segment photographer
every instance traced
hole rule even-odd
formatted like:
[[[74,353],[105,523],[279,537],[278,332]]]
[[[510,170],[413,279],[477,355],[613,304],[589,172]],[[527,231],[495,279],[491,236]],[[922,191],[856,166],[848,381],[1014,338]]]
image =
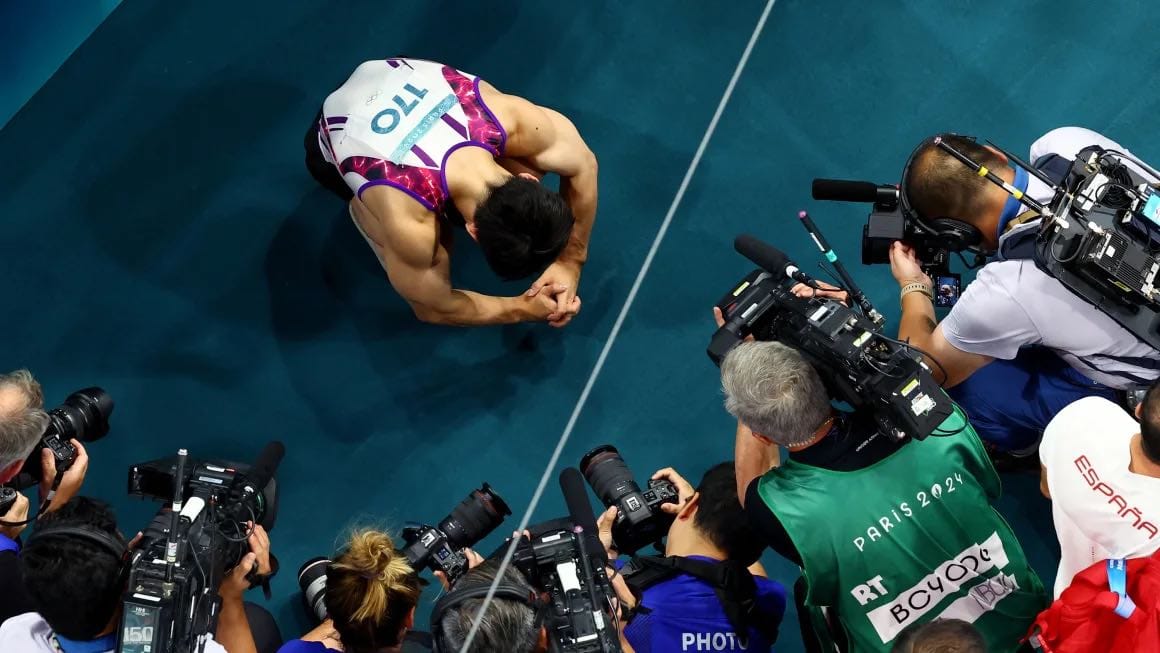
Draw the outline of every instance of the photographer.
[[[529,597],[529,601],[519,601],[497,595],[489,606],[468,653],[545,653],[548,649],[547,633],[541,623],[539,611],[533,604],[532,599],[540,594],[516,568],[510,567],[504,572],[503,585],[517,589]],[[451,652],[461,650],[475,618],[485,599],[481,596],[461,601],[431,618],[432,635],[439,642],[441,651]],[[457,593],[476,590],[485,591],[496,579],[501,561],[497,557],[482,562],[471,569],[458,581],[441,602],[450,599]]]
[[[846,651],[886,651],[905,627],[942,617],[969,620],[982,632],[993,652],[1013,651],[1046,601],[1045,592],[1009,526],[990,505],[1001,492],[998,478],[973,430],[957,410],[939,426],[944,435],[917,441],[895,441],[880,434],[875,424],[861,415],[836,411],[817,371],[797,351],[778,342],[743,342],[730,351],[720,366],[727,410],[738,419],[736,450],[739,487],[746,487],[743,504],[754,528],[774,551],[803,567],[804,594],[796,597],[801,607],[826,608],[826,617],[838,620],[833,635],[848,639]],[[778,466],[778,446],[787,447],[791,457]],[[803,635],[809,643],[814,629],[803,624]]]
[[[412,642],[404,641],[414,622],[414,614],[422,589],[418,575],[395,545],[389,534],[371,530],[355,532],[341,552],[327,564],[325,604],[329,618],[298,640],[292,640],[279,649],[279,653],[324,653],[331,651],[346,653],[399,653],[425,649],[411,648]]]
[[[43,393],[40,385],[26,369],[0,375],[0,484],[9,483],[23,471],[26,461],[35,450],[49,424],[49,417],[43,408]],[[23,523],[37,510],[23,494],[18,493],[12,506],[0,517],[0,521],[16,524],[12,526],[0,526],[0,597],[0,622],[34,609],[20,581],[18,556],[20,548],[18,538],[26,527]],[[55,459],[50,451],[44,450],[40,454],[41,474],[40,495],[47,511],[55,510],[75,496],[83,482],[89,462],[88,455],[79,441],[71,440],[77,450],[77,458],[63,477],[54,495],[51,490],[57,472]]]
[[[750,527],[737,496],[733,461],[710,467],[696,489],[672,469],[662,469],[652,476],[665,479],[676,485],[680,498],[677,504],[663,503],[660,509],[675,516],[666,536],[664,557],[635,558],[620,569],[630,587],[645,584],[638,602],[632,596],[624,597],[634,616],[622,626],[623,637],[635,653],[687,650],[728,650],[770,652],[785,608],[785,590],[780,584],[767,579],[758,561],[764,546]],[[612,561],[619,555],[611,532],[618,511],[614,505],[597,520],[601,539]],[[717,586],[689,572],[704,573],[709,570],[722,572],[725,582]],[[712,564],[709,569],[684,569],[687,562]],[[737,633],[730,617],[746,623],[747,632]],[[645,582],[642,572],[657,575]],[[640,570],[630,576],[630,569]]]
[[[137,540],[126,543],[118,531],[114,514],[109,506],[95,499],[77,497],[40,519],[21,556],[24,585],[36,610],[10,619],[0,626],[0,651],[111,653],[117,649],[129,555]],[[249,586],[247,575],[253,571],[264,574],[270,570],[269,541],[260,525],[255,526],[249,536],[250,551],[225,579],[219,589],[221,602],[216,639],[206,642],[206,653],[250,653],[274,651],[279,643],[272,616],[255,606],[243,605],[242,595]],[[250,622],[261,615],[260,639],[272,641],[260,647],[256,645]]]
[[[913,248],[898,241],[890,249],[891,272],[902,288],[899,337],[926,351],[939,364],[930,363],[985,440],[1018,455],[1029,455],[1050,419],[1066,405],[1088,395],[1115,400],[1115,391],[1147,386],[1160,370],[1160,354],[1110,317],[1039,268],[1029,255],[1040,216],[929,140],[912,155],[901,189],[926,231],[947,234],[997,258],[983,267],[941,324],[935,318],[931,279],[925,274]],[[1127,151],[1106,137],[1086,129],[1070,127],[1052,130],[1032,145],[1030,162],[1049,177],[1060,177],[1077,153],[1088,145]],[[1050,188],[995,150],[960,136],[943,135],[942,140],[1035,200],[1050,201],[1053,194]]]

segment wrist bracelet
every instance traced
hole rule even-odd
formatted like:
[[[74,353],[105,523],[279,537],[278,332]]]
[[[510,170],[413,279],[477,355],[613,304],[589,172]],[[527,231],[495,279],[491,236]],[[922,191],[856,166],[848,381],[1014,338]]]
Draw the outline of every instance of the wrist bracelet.
[[[933,302],[933,288],[926,284],[919,282],[912,282],[903,286],[900,293],[900,304],[905,297],[909,294],[918,292],[921,293]]]

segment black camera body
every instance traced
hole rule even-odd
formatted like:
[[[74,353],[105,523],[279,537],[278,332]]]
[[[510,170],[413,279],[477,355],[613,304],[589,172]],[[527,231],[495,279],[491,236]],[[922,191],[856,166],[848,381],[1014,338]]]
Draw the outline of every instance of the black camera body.
[[[449,584],[459,579],[469,568],[469,561],[462,547],[456,547],[443,531],[430,525],[409,525],[403,529],[402,536],[407,544],[404,555],[416,570],[427,566],[433,571],[440,571],[447,576]]]
[[[631,555],[647,545],[657,545],[663,539],[674,520],[673,516],[660,510],[663,504],[677,504],[679,500],[677,489],[671,482],[663,479],[650,479],[646,490],[642,491],[617,449],[611,445],[602,445],[590,451],[582,457],[579,468],[604,506],[617,508],[617,517],[612,530],[613,538],[619,551]]]
[[[616,595],[606,574],[599,541],[593,536],[575,528],[570,518],[562,518],[532,527],[530,540],[522,538],[510,563],[519,570],[533,587],[549,595],[544,620],[551,653],[600,653],[621,651],[616,616],[611,609]]]
[[[889,264],[889,251],[895,241],[901,241],[913,247],[925,273],[932,279],[940,293],[936,297],[936,307],[947,308],[953,306],[962,292],[961,276],[950,269],[950,256],[952,252],[963,256],[964,241],[952,231],[940,232],[926,226],[902,199],[898,186],[859,181],[814,179],[812,191],[813,198],[821,200],[872,203],[872,209],[863,228],[861,258],[863,265]],[[980,252],[976,251],[972,267],[977,267],[985,261]]]
[[[493,531],[511,512],[505,501],[489,484],[484,483],[481,488],[474,490],[462,501],[436,526],[421,524],[411,524],[403,529],[402,536],[407,545],[402,553],[415,570],[425,567],[445,573],[449,584],[454,584],[469,568],[467,557],[463,549],[474,545]]]
[[[135,465],[129,469],[129,491],[131,495],[174,502],[161,508],[145,531],[129,562],[129,577],[124,600],[118,653],[191,653],[216,626],[220,601],[217,590],[225,576],[249,552],[247,521],[273,530],[277,511],[277,486],[273,478],[284,451],[280,442],[268,444],[253,466],[221,461],[186,461],[184,449],[177,456]],[[172,506],[180,506],[176,515]]]
[[[98,387],[89,387],[70,394],[61,405],[48,411],[49,423],[37,446],[26,460],[19,475],[9,485],[16,489],[24,489],[38,484],[42,479],[41,452],[46,449],[53,453],[58,474],[62,474],[73,466],[78,452],[70,440],[75,439],[82,442],[92,442],[103,438],[109,432],[109,420],[114,408],[114,403],[108,393]]]
[[[778,341],[799,351],[819,374],[832,398],[845,402],[857,412],[872,417],[881,433],[895,440],[922,439],[937,432],[940,424],[954,412],[953,403],[935,380],[919,354],[900,343],[882,336],[878,325],[837,301],[821,298],[801,298],[790,292],[790,281],[756,269],[739,282],[733,291],[725,295],[717,304],[726,322],[714,335],[708,348],[708,356],[719,366],[727,353],[751,334],[758,341]]]
[[[5,486],[0,486],[0,516],[6,514],[11,508],[17,499],[18,492],[13,488]]]
[[[923,262],[923,270],[933,278],[943,272],[949,271],[949,261],[950,249],[937,238],[916,228],[914,222],[906,219],[901,208],[897,207],[883,211],[877,204],[868,217],[867,222],[863,229],[862,250],[862,263],[866,265],[889,264],[889,250],[894,241],[902,241],[914,247],[918,259]]]

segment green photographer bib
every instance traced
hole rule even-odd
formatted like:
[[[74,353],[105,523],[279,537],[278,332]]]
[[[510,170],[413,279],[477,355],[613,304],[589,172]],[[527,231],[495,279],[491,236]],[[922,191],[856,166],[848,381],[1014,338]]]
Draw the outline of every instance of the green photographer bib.
[[[941,618],[955,618],[971,622],[982,632],[992,653],[1014,652],[1036,616],[1048,603],[1046,594],[1009,526],[991,506],[989,496],[999,496],[999,481],[976,434],[959,408],[940,426],[940,431],[955,434],[911,442],[873,466],[851,472],[838,472],[789,461],[759,479],[758,493],[788,532],[802,558],[808,605],[835,607],[854,652],[887,652],[904,627]]]

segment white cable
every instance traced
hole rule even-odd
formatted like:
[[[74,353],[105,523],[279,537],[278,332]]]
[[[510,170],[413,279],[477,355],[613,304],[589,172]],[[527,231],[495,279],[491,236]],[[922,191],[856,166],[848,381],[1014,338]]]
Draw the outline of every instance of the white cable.
[[[650,248],[599,356],[537,486],[530,503],[515,531],[522,533],[527,527],[571,434],[639,290],[647,274],[703,155],[748,61],[776,0],[768,0],[709,124]],[[466,653],[478,632],[483,616],[493,600],[497,587],[501,583],[519,542],[519,538],[514,538],[506,551],[495,579],[491,585],[460,651]],[[432,631],[438,628],[439,624],[431,624]]]

